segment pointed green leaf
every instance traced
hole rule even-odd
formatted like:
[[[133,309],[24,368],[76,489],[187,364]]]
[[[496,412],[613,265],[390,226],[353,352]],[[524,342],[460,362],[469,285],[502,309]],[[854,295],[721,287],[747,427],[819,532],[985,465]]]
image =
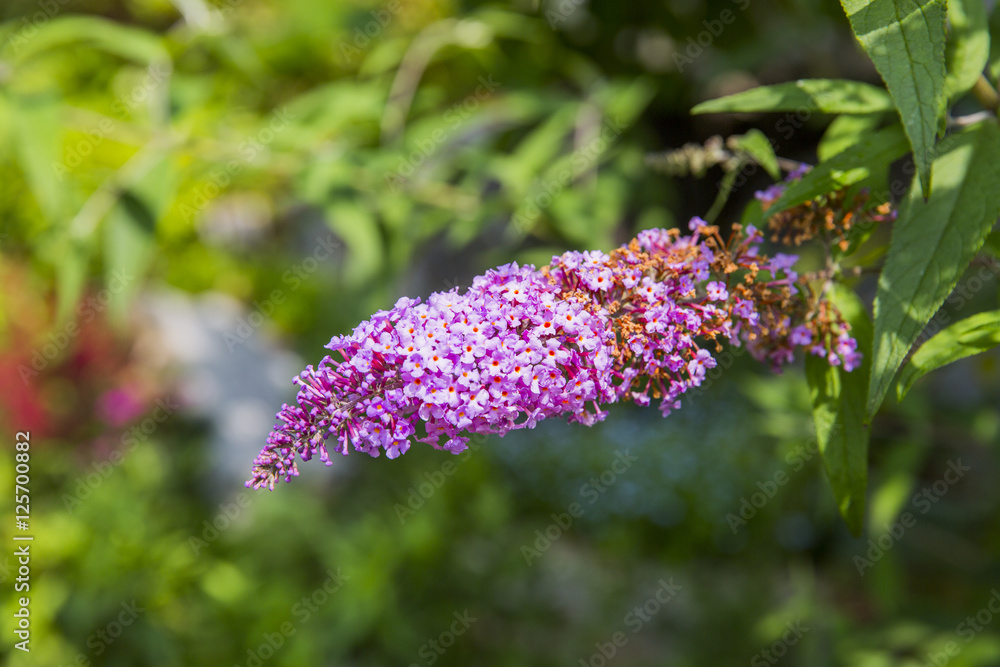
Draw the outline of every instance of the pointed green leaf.
[[[944,0],[840,0],[855,34],[881,75],[895,103],[912,146],[924,196],[930,196],[932,163],[939,122],[945,112],[945,46],[946,14]]]
[[[846,80],[816,79],[806,79],[787,83],[760,87],[698,104],[691,110],[692,114],[730,112],[810,111],[825,113],[845,113],[860,114],[892,110],[892,100],[884,90],[861,82]]]
[[[876,130],[883,119],[883,114],[873,113],[874,114],[854,115],[847,114],[836,117],[827,128],[817,147],[817,156],[821,162],[825,161],[844,150],[858,143],[864,136],[872,133]]]
[[[745,152],[775,180],[781,180],[781,171],[771,142],[764,133],[757,129],[753,129],[743,135],[734,138],[739,149]]]
[[[954,324],[941,331],[922,345],[912,357],[901,373],[897,390],[898,398],[902,399],[916,381],[926,373],[966,357],[981,353],[1000,345],[1000,310],[994,310],[969,317]]]
[[[990,36],[988,31],[986,9],[982,0],[949,0],[947,14],[950,27],[946,49],[947,64],[946,91],[947,97],[953,99],[968,91],[983,73],[990,55]]]
[[[865,355],[861,366],[847,373],[840,367],[831,366],[823,357],[809,355],[806,360],[806,374],[810,390],[817,441],[839,510],[852,534],[860,535],[864,524],[869,431],[866,425],[865,396],[870,366],[871,324],[864,306],[852,290],[835,284],[830,296],[852,328],[851,333]]]
[[[956,284],[994,225],[1000,213],[1000,127],[987,121],[950,136],[941,145],[942,153],[934,162],[940,180],[931,197],[925,201],[913,187],[900,208],[891,240],[888,256],[880,277],[875,304],[875,330],[872,373],[869,391],[868,414],[875,415],[898,369],[915,340]]]
[[[765,215],[771,215],[804,202],[863,181],[886,171],[891,163],[906,153],[909,146],[899,125],[894,126],[866,136],[855,144],[816,166],[804,175],[800,180],[790,183],[780,198],[765,211]]]

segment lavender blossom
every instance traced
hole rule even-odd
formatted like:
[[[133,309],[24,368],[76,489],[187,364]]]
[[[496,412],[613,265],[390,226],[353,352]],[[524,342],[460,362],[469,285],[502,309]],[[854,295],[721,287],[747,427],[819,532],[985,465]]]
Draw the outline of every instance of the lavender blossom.
[[[860,358],[853,340],[842,330],[839,337],[819,331],[808,321],[790,321],[788,313],[805,313],[789,306],[796,296],[794,257],[782,254],[770,261],[758,251],[763,236],[752,227],[723,244],[717,229],[696,218],[690,224],[693,234],[685,237],[675,230],[645,230],[627,245],[612,252],[566,252],[541,270],[511,263],[478,276],[468,290],[433,293],[426,302],[402,297],[390,311],[380,311],[346,336],[335,336],[327,346],[334,353],[299,375],[297,405],[284,405],[265,447],[256,458],[248,487],[273,489],[277,479],[297,476],[296,457],[308,462],[317,452],[321,461],[331,466],[327,438],[335,442],[334,450],[346,455],[351,447],[374,456],[398,457],[419,441],[456,454],[464,450],[471,434],[505,434],[557,415],[589,426],[607,417],[602,406],[627,399],[644,406],[657,398],[663,416],[680,407],[680,396],[690,387],[698,387],[717,362],[708,348],[721,349],[720,340],[737,346],[747,341],[753,354],[777,366],[790,360],[795,346],[819,347],[830,360],[850,370]]]

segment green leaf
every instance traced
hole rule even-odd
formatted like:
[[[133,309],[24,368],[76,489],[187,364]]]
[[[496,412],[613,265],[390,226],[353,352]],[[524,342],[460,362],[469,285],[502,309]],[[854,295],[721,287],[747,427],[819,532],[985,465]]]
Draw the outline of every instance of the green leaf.
[[[989,19],[989,33],[999,37],[991,42],[988,63],[988,71],[992,82],[996,84],[1000,75],[1000,4],[995,5]]]
[[[978,314],[960,321],[944,329],[924,343],[911,358],[901,373],[896,393],[901,401],[916,380],[931,371],[966,357],[978,354],[1000,345],[1000,309]]]
[[[103,225],[104,243],[104,262],[105,284],[110,295],[109,312],[115,320],[122,323],[127,312],[127,307],[152,256],[154,247],[155,219],[148,206],[131,192],[124,192],[106,218]]]
[[[108,307],[110,316],[119,323],[124,323],[132,299],[142,284],[142,280],[155,256],[156,234],[156,225],[167,209],[175,193],[178,175],[169,156],[164,156],[148,173],[127,191],[123,192],[103,222],[104,258],[104,283],[111,297]]]
[[[837,154],[861,141],[864,136],[875,131],[883,119],[883,114],[873,113],[874,114],[854,115],[847,114],[836,117],[828,127],[817,147],[817,156],[820,162],[824,162]]]
[[[892,100],[884,90],[861,82],[846,80],[816,79],[805,79],[787,83],[760,87],[698,104],[691,110],[691,114],[730,112],[810,111],[825,113],[844,113],[861,114],[892,110]]]
[[[338,200],[326,205],[327,225],[346,243],[348,254],[345,269],[344,281],[347,285],[354,286],[362,285],[374,278],[383,263],[384,248],[377,221],[373,216],[371,207],[344,200]]]
[[[750,224],[759,225],[765,217],[762,207],[761,202],[755,198],[752,198],[744,209],[741,215],[740,222],[743,226]]]
[[[876,488],[874,484],[869,496],[868,513],[869,537],[877,542],[881,535],[888,533],[900,514],[911,500],[919,471],[926,458],[927,448],[916,442],[905,440],[906,436],[900,433],[899,439],[885,452],[881,467],[880,482]]]
[[[844,188],[885,172],[891,163],[906,153],[909,147],[904,134],[898,124],[870,135],[807,172],[800,180],[790,183],[780,198],[764,212],[768,216],[839,189]]]
[[[520,141],[515,149],[508,155],[498,159],[497,171],[502,174],[504,183],[518,193],[525,193],[538,174],[557,159],[565,150],[568,137],[572,135],[573,128],[580,111],[579,105],[565,105],[562,109],[551,114]]]
[[[991,254],[995,257],[1000,258],[1000,230],[995,230],[988,235],[984,244],[983,249]]]
[[[932,316],[942,304],[981,247],[1000,214],[1000,149],[1000,129],[994,122],[978,124],[947,138],[941,145],[942,152],[935,162],[940,181],[932,196],[925,201],[914,188],[902,203],[892,236],[887,260],[880,277],[875,304],[875,331],[872,372],[868,403],[868,415],[875,414],[906,354]]]
[[[735,142],[739,149],[747,154],[758,164],[765,169],[774,180],[781,180],[781,171],[771,141],[759,130],[753,129],[743,135],[735,137]]]
[[[61,16],[41,24],[31,37],[22,37],[23,43],[16,43],[10,39],[5,45],[6,59],[17,64],[62,46],[79,43],[96,48],[128,60],[145,64],[160,63],[165,66],[171,62],[169,54],[161,38],[153,33],[110,20],[93,16]]]
[[[985,5],[982,0],[949,0],[947,12],[950,27],[946,49],[947,73],[945,86],[948,99],[954,99],[968,91],[983,73],[990,55],[990,36],[988,31]]]
[[[62,105],[59,98],[51,96],[19,98],[12,107],[15,129],[13,133],[16,144],[18,159],[29,188],[45,218],[50,223],[62,222],[65,185],[60,182],[62,178],[59,171],[62,161],[61,147]]]
[[[84,289],[89,261],[90,249],[86,241],[74,239],[64,236],[58,245],[59,251],[59,261],[55,262],[56,288],[56,326],[62,326],[69,321]]]
[[[612,120],[618,125],[631,126],[650,103],[656,94],[657,87],[653,79],[645,77],[639,77],[622,82],[613,82],[593,93],[592,100],[601,107],[605,118]]]
[[[852,534],[860,535],[864,524],[869,431],[867,427],[864,398],[870,369],[871,324],[864,306],[852,290],[835,284],[830,297],[852,327],[851,334],[865,354],[861,366],[847,373],[840,367],[831,366],[823,357],[808,355],[806,361],[806,374],[810,390],[817,441],[839,510]]]
[[[913,149],[919,177],[925,196],[930,196],[932,164],[939,123],[945,112],[945,44],[946,14],[943,0],[840,0],[855,34],[881,75],[898,110]]]

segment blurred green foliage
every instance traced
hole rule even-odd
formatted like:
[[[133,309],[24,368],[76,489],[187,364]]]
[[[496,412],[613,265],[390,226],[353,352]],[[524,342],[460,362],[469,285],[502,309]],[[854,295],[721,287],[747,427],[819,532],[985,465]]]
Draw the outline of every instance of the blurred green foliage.
[[[419,448],[394,462],[357,456],[305,468],[300,482],[273,493],[251,493],[213,470],[210,428],[183,410],[128,442],[97,414],[92,401],[115,379],[139,375],[158,393],[169,388],[169,374],[108,361],[140,336],[131,306],[145,291],[222,292],[249,304],[284,294],[266,330],[315,362],[325,342],[402,294],[419,295],[462,283],[485,268],[512,260],[542,263],[567,247],[610,248],[643,227],[668,226],[709,209],[717,194],[714,179],[668,178],[645,166],[647,153],[756,126],[777,143],[779,156],[811,161],[829,117],[816,113],[690,118],[694,103],[759,84],[823,77],[878,81],[836,4],[817,2],[534,3],[230,1],[175,0],[17,1],[0,6],[0,240],[3,439],[10,443],[32,405],[38,412],[32,443],[32,654],[22,655],[6,632],[1,647],[11,665],[256,665],[599,664],[618,630],[629,639],[607,663],[638,665],[777,664],[822,665],[924,665],[955,641],[962,649],[947,665],[1000,664],[1000,618],[965,642],[958,627],[1000,588],[998,459],[1000,380],[996,355],[973,357],[916,383],[904,403],[888,406],[872,427],[868,534],[855,540],[844,529],[815,451],[807,386],[800,368],[772,377],[741,358],[665,422],[654,412],[622,407],[593,430],[556,424],[483,441],[470,456],[454,458]],[[82,314],[80,304],[104,288],[116,293],[94,339],[84,334],[30,383],[22,385],[15,367]],[[952,315],[999,307],[995,275],[950,308]],[[972,470],[931,504],[916,499],[959,459]],[[5,627],[15,608],[15,562],[6,546],[0,557]],[[738,185],[724,215],[733,220],[767,175],[758,172]],[[663,579],[681,589],[636,628],[634,609],[654,599]],[[6,518],[15,467],[10,447],[0,459]],[[619,451],[639,459],[609,484],[600,481]],[[856,117],[840,116],[824,142],[832,156],[837,129],[875,128]],[[307,261],[331,237],[336,250],[328,261]],[[561,517],[575,501],[586,510],[564,530]],[[794,624],[808,629],[790,645],[782,639]],[[896,537],[906,511],[917,521]],[[474,623],[452,625],[467,610]]]

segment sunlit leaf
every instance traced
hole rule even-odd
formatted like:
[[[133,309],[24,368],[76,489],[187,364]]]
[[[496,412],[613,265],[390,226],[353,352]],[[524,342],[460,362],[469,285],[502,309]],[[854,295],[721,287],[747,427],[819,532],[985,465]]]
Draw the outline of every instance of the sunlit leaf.
[[[817,156],[821,162],[828,160],[833,156],[861,141],[863,137],[874,132],[882,122],[884,114],[871,114],[855,115],[845,114],[837,117],[831,122],[824,134],[817,147]]]
[[[745,134],[736,138],[736,142],[739,148],[746,153],[766,171],[775,180],[781,180],[781,171],[772,144],[762,132],[755,128]]]
[[[968,91],[983,73],[990,55],[990,42],[985,5],[981,0],[949,0],[947,10],[949,26],[949,31],[946,49],[947,62],[946,93],[949,98],[954,98]]]
[[[932,165],[939,122],[945,111],[945,40],[946,14],[944,0],[840,0],[855,34],[883,78],[897,108],[913,149],[920,181],[925,196],[930,194]]]
[[[939,185],[926,202],[914,188],[902,204],[893,232],[888,256],[880,277],[875,306],[875,328],[872,372],[867,413],[875,415],[901,363],[924,327],[952,290],[1000,216],[1000,190],[995,186],[1000,180],[1000,129],[993,123],[981,123],[946,139],[942,144],[942,153],[935,162],[939,175]]]
[[[802,111],[859,114],[892,110],[892,100],[884,90],[861,82],[846,80],[816,79],[805,79],[776,85],[760,87],[698,104],[692,109],[691,113]]]
[[[766,214],[771,215],[801,203],[885,173],[891,163],[906,153],[909,146],[899,125],[885,129],[865,136],[853,145],[814,167],[799,180],[790,183],[779,199],[767,209]]]

